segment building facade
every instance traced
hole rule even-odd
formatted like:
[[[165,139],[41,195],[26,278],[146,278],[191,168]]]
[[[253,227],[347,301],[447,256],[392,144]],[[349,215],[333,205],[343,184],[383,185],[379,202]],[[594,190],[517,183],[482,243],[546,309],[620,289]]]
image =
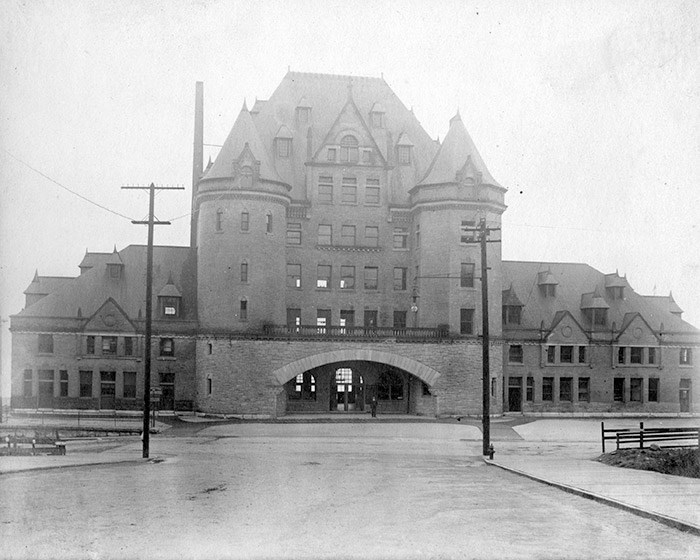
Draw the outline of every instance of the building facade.
[[[480,225],[499,231],[506,190],[490,174],[457,113],[442,143],[431,139],[383,79],[289,72],[269,99],[242,108],[215,161],[202,168],[202,88],[197,87],[191,247],[155,247],[153,385],[163,388],[161,408],[266,417],[303,412],[362,412],[377,398],[379,412],[438,416],[482,413],[482,354],[481,257],[474,230]],[[684,321],[674,299],[639,296],[618,274],[605,275],[583,264],[503,262],[499,243],[490,243],[487,251],[490,347],[490,393],[493,412],[699,411],[700,396],[692,353],[700,344],[700,332]],[[139,409],[143,393],[145,247],[131,246],[111,253],[87,253],[76,278],[35,277],[26,292],[26,307],[12,318],[13,346],[12,407],[19,408]]]

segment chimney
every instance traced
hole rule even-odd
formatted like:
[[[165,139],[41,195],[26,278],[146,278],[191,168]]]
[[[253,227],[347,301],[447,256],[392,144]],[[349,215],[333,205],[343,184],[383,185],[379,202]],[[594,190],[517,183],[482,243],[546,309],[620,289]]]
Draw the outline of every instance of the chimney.
[[[197,192],[197,185],[203,174],[203,82],[199,81],[196,84],[194,130],[193,163],[192,192],[190,244],[191,248],[195,248],[197,244],[196,234],[197,226],[197,213],[195,207],[195,199]]]

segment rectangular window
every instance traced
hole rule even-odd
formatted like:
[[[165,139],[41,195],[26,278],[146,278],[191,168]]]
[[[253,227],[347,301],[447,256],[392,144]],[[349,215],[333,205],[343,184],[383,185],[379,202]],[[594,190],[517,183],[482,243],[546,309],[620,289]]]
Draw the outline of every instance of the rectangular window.
[[[207,396],[211,396],[212,394],[213,387],[212,378],[210,377],[209,376],[206,380],[206,384]]]
[[[511,363],[523,363],[523,345],[510,345],[509,350],[508,361]]]
[[[38,353],[50,354],[54,352],[54,342],[52,334],[38,334]]]
[[[378,240],[379,242],[379,228],[376,226],[365,226],[365,246],[370,247],[378,247],[379,245]]]
[[[318,227],[318,245],[332,245],[332,225],[320,224]]]
[[[560,390],[559,401],[570,402],[573,400],[572,395],[572,377],[561,377],[560,380]]]
[[[647,349],[647,358],[648,356],[647,363],[650,364],[656,364],[656,348],[652,347],[651,347]]]
[[[101,341],[102,343],[102,355],[116,355],[117,351],[117,336],[103,336]]]
[[[460,308],[460,334],[473,334],[473,329],[474,309],[468,308]]]
[[[31,369],[25,369],[23,377],[23,397],[31,397],[33,394],[33,373]]]
[[[378,267],[364,267],[364,290],[378,290]]]
[[[355,246],[356,242],[356,226],[352,225],[343,225],[341,228],[341,245],[346,246]]]
[[[124,352],[125,356],[133,356],[134,354],[134,338],[132,337],[125,337],[124,340]]]
[[[89,335],[86,339],[86,354],[91,355],[95,354],[95,336],[91,335]]]
[[[659,378],[648,378],[648,402],[659,402]]]
[[[291,146],[291,140],[288,138],[277,138],[277,153],[278,157],[283,158],[287,158],[290,156]]]
[[[476,231],[471,231],[476,227],[476,223],[477,222],[473,221],[461,220],[460,237],[460,243],[465,244],[473,243],[476,239]]]
[[[679,355],[679,365],[692,365],[692,348],[681,348]]]
[[[79,373],[79,379],[80,383],[79,392],[79,396],[86,398],[92,397],[92,389],[93,371],[80,370]]]
[[[248,319],[248,301],[244,299],[242,299],[241,301],[240,299],[239,314],[239,320],[242,321],[247,321]]]
[[[421,246],[421,241],[420,224],[416,224],[415,227],[415,247],[418,248]]]
[[[341,332],[342,334],[346,334],[346,328],[351,329],[354,325],[354,310],[340,310],[340,326],[342,327]],[[349,332],[352,334],[352,331]]]
[[[630,364],[643,364],[643,347],[630,347]]]
[[[527,377],[526,382],[526,401],[531,402],[534,400],[534,378],[532,377]]]
[[[302,227],[301,223],[288,223],[287,225],[286,240],[287,245],[301,245],[302,237]]]
[[[268,212],[266,215],[266,232],[268,233],[272,233],[273,231],[273,218],[272,214]]]
[[[100,371],[100,397],[109,397],[114,398],[116,395],[116,372],[112,371]]]
[[[560,347],[560,363],[573,363],[573,346],[565,345]]]
[[[364,310],[364,326],[368,328],[372,328],[377,326],[377,316],[378,314],[377,310]]]
[[[403,267],[394,267],[393,284],[393,289],[396,291],[405,291],[407,288],[407,268]]]
[[[402,329],[406,328],[406,316],[407,314],[405,310],[394,310],[393,316],[394,322],[393,320],[393,325],[395,329]]]
[[[507,305],[502,307],[502,316],[503,324],[507,324],[518,325],[521,323],[521,307],[516,305]]]
[[[618,350],[618,355],[617,360],[618,364],[625,364],[626,362],[626,347],[619,347]]]
[[[287,263],[287,282],[286,284],[288,288],[302,288],[301,279],[301,264],[291,264]]]
[[[553,395],[554,377],[543,377],[542,384],[542,401],[553,401]]]
[[[586,363],[586,347],[584,346],[579,346],[578,349],[578,363]]]
[[[68,370],[59,370],[59,396],[64,397],[68,396]]]
[[[341,266],[340,271],[341,276],[340,283],[340,289],[346,290],[355,289],[355,266]]]
[[[328,289],[331,287],[331,283],[332,269],[331,265],[317,265],[317,281],[316,288]]]
[[[240,279],[241,283],[247,283],[248,281],[248,263],[246,262],[242,262],[240,266]]]
[[[126,372],[126,370],[123,374],[123,398],[128,399],[136,399],[136,372]]]
[[[408,232],[407,228],[399,227],[393,229],[393,249],[407,249],[408,245]]]
[[[299,328],[301,325],[301,308],[287,308],[287,328],[295,330],[298,332]]]
[[[357,204],[357,179],[353,177],[345,177],[342,179],[341,192],[341,203],[346,204]]]
[[[590,402],[590,377],[579,377],[578,380],[578,401],[583,402]]]
[[[318,195],[318,200],[320,204],[333,204],[333,176],[319,176]]]
[[[241,231],[249,231],[250,222],[249,221],[249,213],[247,212],[242,212],[241,215]]]
[[[335,162],[337,157],[337,149],[335,148],[328,148],[327,153],[327,161],[331,162]]]
[[[411,162],[411,146],[406,146],[400,145],[402,146],[398,146],[398,161],[399,165],[409,165]]]
[[[556,347],[554,346],[547,346],[546,350],[547,352],[547,363],[551,364],[555,364],[556,352]]]
[[[603,326],[607,325],[607,309],[593,309],[593,323],[596,325]]]
[[[372,205],[376,205],[380,204],[380,192],[379,179],[372,179],[368,178],[366,181],[365,194],[365,204]]]
[[[472,263],[466,263],[461,263],[460,276],[460,287],[474,288],[474,273],[475,265]]]
[[[642,402],[643,378],[630,378],[630,402]]]
[[[613,386],[613,395],[614,401],[619,402],[625,402],[625,378],[616,377],[613,381],[614,381]]]
[[[326,333],[326,327],[330,326],[331,322],[331,309],[317,309],[317,318],[316,322],[317,326],[322,328],[317,329],[318,332],[323,334]]]
[[[174,356],[174,338],[160,338],[160,356]]]
[[[179,297],[168,297],[160,296],[159,298],[161,309],[162,315],[170,317],[174,317],[178,316],[179,312]]]

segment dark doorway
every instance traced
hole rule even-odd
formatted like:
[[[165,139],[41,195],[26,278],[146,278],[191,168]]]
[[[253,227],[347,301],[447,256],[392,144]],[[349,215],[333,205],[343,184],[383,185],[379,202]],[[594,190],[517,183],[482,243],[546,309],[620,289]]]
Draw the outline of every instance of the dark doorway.
[[[54,370],[39,370],[38,399],[38,408],[53,408],[54,386]]]
[[[509,377],[508,398],[508,411],[513,412],[522,412],[522,377]]]
[[[680,382],[679,398],[680,404],[680,412],[690,412],[690,405],[691,383],[691,379],[681,379]]]
[[[101,374],[100,397],[100,409],[113,410],[115,409],[116,381],[116,372],[102,371]]]
[[[166,410],[170,411],[174,410],[175,396],[175,374],[170,372],[160,373],[160,386],[162,391],[162,395],[160,401],[160,410]]]

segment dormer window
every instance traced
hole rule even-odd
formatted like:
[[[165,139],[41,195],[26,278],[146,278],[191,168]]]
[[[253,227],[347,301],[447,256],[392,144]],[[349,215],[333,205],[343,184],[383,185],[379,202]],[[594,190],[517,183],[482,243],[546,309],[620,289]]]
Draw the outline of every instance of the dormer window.
[[[399,165],[411,165],[411,146],[398,146],[397,156]]]
[[[585,317],[589,323],[595,326],[606,326],[609,306],[603,297],[601,296],[598,287],[591,293],[583,294],[581,300],[581,309]]]
[[[384,126],[384,116],[382,113],[376,112],[372,112],[371,115],[371,121],[372,127],[377,128],[383,128]]]
[[[283,158],[289,158],[291,151],[291,139],[287,138],[277,138],[277,153],[278,157]]]
[[[121,274],[123,265],[119,264],[108,264],[107,266],[110,278],[117,279],[121,278]]]
[[[180,297],[160,297],[161,302],[160,307],[162,316],[167,317],[178,317],[180,308]]]
[[[616,286],[612,287],[608,287],[607,289],[609,296],[613,299],[624,299],[624,287],[620,286]]]
[[[310,120],[311,107],[300,106],[296,108],[296,116],[298,124],[307,124]]]
[[[553,298],[556,297],[556,284],[543,284],[539,286],[541,295],[546,298],[549,297]]]
[[[520,325],[521,321],[521,313],[522,309],[521,306],[511,305],[504,305],[502,309],[502,314],[503,324],[509,325]]]
[[[242,189],[248,189],[252,188],[253,180],[253,169],[249,166],[244,166],[241,170],[241,180],[240,184]]]
[[[340,158],[341,162],[357,163],[359,159],[359,148],[357,139],[351,135],[346,135],[341,139],[340,150]]]
[[[327,161],[331,162],[335,162],[337,157],[337,148],[330,148],[330,146],[327,150]]]

